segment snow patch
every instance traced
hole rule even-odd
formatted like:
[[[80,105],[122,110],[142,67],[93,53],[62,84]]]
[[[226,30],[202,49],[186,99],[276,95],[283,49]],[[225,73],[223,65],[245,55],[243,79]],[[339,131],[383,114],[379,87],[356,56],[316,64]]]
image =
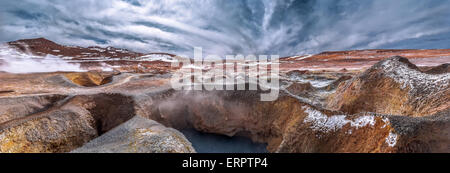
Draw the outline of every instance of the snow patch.
[[[160,54],[149,54],[151,55],[147,55],[139,57],[141,60],[146,61],[155,61],[172,62],[177,62],[177,60],[175,60],[172,56]]]
[[[359,117],[353,121],[351,121],[351,125],[352,127],[356,127],[356,129],[358,129],[364,127],[368,125],[374,126],[376,122],[374,116],[363,116]]]
[[[303,106],[305,107],[302,107],[308,115],[304,120],[304,123],[312,123],[311,127],[314,131],[318,131],[326,133],[330,132],[334,132],[340,129],[344,126],[348,124],[352,127],[356,128],[357,129],[368,126],[368,125],[373,126],[374,126],[376,122],[374,116],[361,116],[354,120],[350,120],[346,119],[347,115],[340,115],[328,116],[319,111],[307,106]]]
[[[0,135],[0,141],[4,141],[5,135],[6,134],[2,133]]]
[[[320,80],[308,79],[302,76],[291,75],[290,80],[302,83],[310,83],[313,87],[318,88],[320,88],[328,86],[334,82],[336,80]]]

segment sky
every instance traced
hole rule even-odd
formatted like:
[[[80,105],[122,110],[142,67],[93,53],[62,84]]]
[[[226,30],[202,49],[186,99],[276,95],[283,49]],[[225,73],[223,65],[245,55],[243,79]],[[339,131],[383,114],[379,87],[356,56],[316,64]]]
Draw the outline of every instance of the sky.
[[[450,48],[450,1],[446,0],[282,0],[69,0],[0,0],[0,42],[4,42],[30,38],[44,37],[61,44],[83,46],[112,46],[145,53],[154,52],[164,52],[191,56],[194,47],[202,47],[205,54],[225,55],[246,54],[266,54],[286,56],[318,53],[324,51],[359,49],[429,49]]]

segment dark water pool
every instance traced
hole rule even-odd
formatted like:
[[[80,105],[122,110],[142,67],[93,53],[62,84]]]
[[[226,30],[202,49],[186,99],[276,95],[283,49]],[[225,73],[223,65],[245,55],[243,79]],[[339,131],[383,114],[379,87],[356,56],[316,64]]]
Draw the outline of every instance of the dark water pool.
[[[266,148],[267,144],[257,143],[253,142],[249,139],[244,137],[231,137],[220,135],[210,134],[199,132],[193,129],[186,129],[181,131],[192,144],[198,153],[266,153],[268,152]]]

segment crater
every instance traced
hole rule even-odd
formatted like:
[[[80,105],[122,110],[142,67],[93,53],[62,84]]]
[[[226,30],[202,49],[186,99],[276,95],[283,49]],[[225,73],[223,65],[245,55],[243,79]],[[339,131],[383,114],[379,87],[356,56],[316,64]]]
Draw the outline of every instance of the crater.
[[[92,87],[104,85],[112,82],[113,80],[113,76],[117,75],[115,73],[99,72],[78,72],[76,73],[68,73],[64,74],[65,77],[74,83],[80,86],[87,87]]]

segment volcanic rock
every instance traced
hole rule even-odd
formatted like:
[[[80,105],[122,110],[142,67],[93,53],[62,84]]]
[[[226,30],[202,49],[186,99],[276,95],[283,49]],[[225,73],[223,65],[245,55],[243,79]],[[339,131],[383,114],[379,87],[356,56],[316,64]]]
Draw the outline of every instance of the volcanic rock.
[[[406,152],[410,153],[431,152],[449,152],[450,147],[449,122],[450,124],[448,110],[446,114],[436,115],[429,118],[417,118],[375,114],[371,113],[359,114],[348,116],[341,114],[315,109],[311,107],[305,106],[303,108],[306,115],[300,115],[300,118],[291,126],[286,128],[283,139],[276,152],[290,152],[333,153],[345,153],[349,152],[356,153],[401,153]]]
[[[159,101],[153,102],[154,107],[147,109],[147,116],[169,126],[180,129],[187,128],[194,128],[199,131],[230,136],[246,136],[257,142],[268,143],[268,151],[273,152],[311,152],[315,153],[358,152],[449,152],[449,114],[445,112],[425,118],[406,117],[368,113],[351,115],[336,111],[327,110],[310,105],[288,95],[281,96],[278,100],[271,102],[264,102],[258,101],[258,92],[223,91],[219,92],[199,92],[177,93]]]
[[[430,74],[422,72],[405,58],[397,56],[381,61],[365,72],[341,85],[334,94],[329,97],[328,107],[332,109],[339,110],[352,114],[363,112],[372,112],[384,114],[390,114],[420,117],[434,114],[449,107],[450,99],[450,90],[449,86],[450,80],[450,73]]]
[[[102,85],[109,83],[112,81],[112,77],[116,74],[112,73],[105,73],[93,71],[85,73],[69,73],[65,74],[65,78],[66,77],[74,83],[81,86],[90,87]]]
[[[437,67],[432,68],[426,71],[426,73],[433,74],[437,74],[450,73],[450,68],[449,66],[450,64],[446,63],[448,64],[443,64]]]
[[[195,151],[190,142],[178,131],[170,128],[167,128],[154,121],[137,116],[102,135],[79,148],[73,151],[75,153],[194,153]]]

